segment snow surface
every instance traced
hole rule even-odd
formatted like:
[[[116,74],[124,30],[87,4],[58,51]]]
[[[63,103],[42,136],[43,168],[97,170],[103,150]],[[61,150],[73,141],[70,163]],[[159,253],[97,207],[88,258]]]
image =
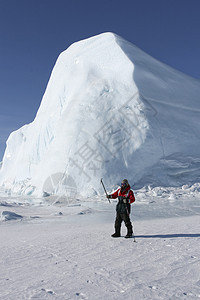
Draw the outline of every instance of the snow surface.
[[[170,187],[175,186],[179,187],[187,183],[192,184],[199,182],[200,157],[199,153],[200,143],[200,103],[199,99],[200,89],[200,82],[185,75],[156,60],[120,37],[112,33],[105,33],[76,43],[60,54],[53,71],[36,117],[33,122],[12,133],[7,141],[7,145],[0,174],[0,183],[11,193],[39,196],[58,195],[64,195],[70,198],[102,194],[102,188],[100,184],[100,177],[106,178],[106,185],[115,189],[115,184],[119,184],[122,178],[128,178],[131,184],[138,188],[149,185]]]
[[[81,200],[76,198],[66,203],[66,199],[52,196],[46,198],[20,197],[11,197],[2,190],[0,194],[0,213],[6,210],[24,217],[19,220],[0,220],[0,235],[1,239],[0,256],[0,299],[12,300],[17,299],[39,299],[72,300],[77,299],[104,300],[122,299],[139,300],[143,299],[172,300],[187,300],[200,299],[200,193],[200,185],[196,185],[179,188],[150,187],[135,191],[136,201],[132,206],[131,220],[133,220],[136,243],[131,239],[123,239],[126,232],[125,225],[122,226],[122,237],[117,239],[112,238],[116,201],[109,204],[105,197],[98,196]]]

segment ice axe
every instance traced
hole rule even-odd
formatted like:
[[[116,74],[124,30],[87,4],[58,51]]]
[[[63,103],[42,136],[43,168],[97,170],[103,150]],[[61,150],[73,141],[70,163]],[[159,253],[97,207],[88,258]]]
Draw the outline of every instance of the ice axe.
[[[105,192],[106,196],[109,196],[108,195],[106,189],[103,182],[103,178],[101,178],[101,183]],[[109,198],[107,197],[107,198],[109,202],[110,203],[111,203]]]

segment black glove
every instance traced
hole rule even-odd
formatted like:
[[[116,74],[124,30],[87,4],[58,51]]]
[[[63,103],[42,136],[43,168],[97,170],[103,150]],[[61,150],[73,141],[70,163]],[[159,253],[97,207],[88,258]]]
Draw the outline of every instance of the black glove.
[[[112,195],[108,195],[107,193],[106,197],[109,198],[107,199],[112,198]]]

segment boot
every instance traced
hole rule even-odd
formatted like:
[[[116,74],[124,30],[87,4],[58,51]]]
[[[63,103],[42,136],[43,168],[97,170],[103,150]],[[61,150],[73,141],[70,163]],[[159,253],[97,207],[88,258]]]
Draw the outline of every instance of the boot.
[[[131,238],[133,234],[133,231],[132,224],[129,222],[126,223],[127,231],[127,236],[126,234],[125,238]]]
[[[120,234],[120,233],[115,232],[115,233],[110,236],[113,237],[114,237],[114,238],[122,236]]]
[[[132,233],[126,233],[128,234],[124,237],[127,238],[131,238],[132,237]]]
[[[133,234],[132,226],[128,228],[127,235],[126,234],[125,238],[131,238]]]

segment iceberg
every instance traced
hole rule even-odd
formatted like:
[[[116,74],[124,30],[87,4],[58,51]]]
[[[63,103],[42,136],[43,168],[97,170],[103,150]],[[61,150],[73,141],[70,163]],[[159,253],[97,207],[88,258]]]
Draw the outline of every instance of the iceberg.
[[[39,109],[33,122],[11,133],[8,139],[0,173],[0,185],[16,193],[39,196],[62,195],[74,197],[78,194],[84,196],[88,196],[104,193],[100,184],[100,178],[105,178],[106,185],[113,189],[124,178],[128,178],[130,183],[137,188],[151,184],[155,186],[160,185],[178,186],[189,182],[194,183],[199,181],[200,157],[199,151],[200,143],[200,103],[199,99],[200,89],[199,81],[180,72],[158,61],[118,35],[108,32],[74,43],[66,50],[60,54],[54,67]]]

